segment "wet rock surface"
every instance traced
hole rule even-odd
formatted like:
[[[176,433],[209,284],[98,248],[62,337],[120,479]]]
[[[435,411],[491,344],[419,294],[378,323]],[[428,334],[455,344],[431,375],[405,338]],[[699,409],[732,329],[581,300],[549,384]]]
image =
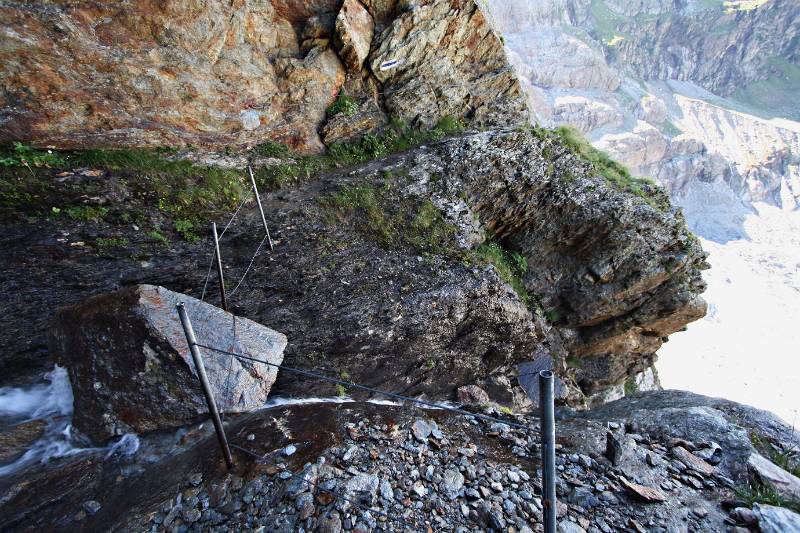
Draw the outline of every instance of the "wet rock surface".
[[[250,320],[237,317],[191,297],[150,285],[139,285],[116,292],[95,296],[77,305],[60,309],[55,315],[49,336],[50,350],[57,362],[68,369],[75,401],[74,426],[98,443],[129,432],[139,433],[184,425],[208,410],[176,308],[177,303],[184,304],[199,343],[230,351],[253,354],[273,364],[280,364],[286,341],[285,336]],[[220,408],[228,412],[246,411],[263,406],[277,375],[277,368],[239,361],[227,356],[207,352],[204,363],[211,387]]]

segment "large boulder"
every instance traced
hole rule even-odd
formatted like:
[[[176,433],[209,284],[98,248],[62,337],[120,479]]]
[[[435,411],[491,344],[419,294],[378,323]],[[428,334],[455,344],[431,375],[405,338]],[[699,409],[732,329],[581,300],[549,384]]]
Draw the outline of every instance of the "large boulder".
[[[139,285],[115,292],[94,296],[77,305],[60,309],[56,314],[51,325],[49,340],[50,349],[57,362],[67,368],[74,393],[74,426],[97,442],[130,432],[137,433],[179,426],[190,422],[207,412],[207,406],[176,308],[179,302],[184,303],[199,343],[233,352],[252,354],[273,364],[281,364],[287,340],[284,335],[245,318],[240,318],[194,298],[151,285]],[[201,349],[208,377],[219,407],[223,411],[247,411],[263,406],[277,374],[277,367],[240,361],[230,356]]]
[[[765,504],[755,504],[753,508],[757,518],[760,531],[763,533],[785,533],[800,530],[800,515],[788,509]]]
[[[748,459],[747,467],[750,473],[759,481],[770,486],[787,499],[800,500],[800,478],[787,471],[764,457],[758,453],[753,453]]]

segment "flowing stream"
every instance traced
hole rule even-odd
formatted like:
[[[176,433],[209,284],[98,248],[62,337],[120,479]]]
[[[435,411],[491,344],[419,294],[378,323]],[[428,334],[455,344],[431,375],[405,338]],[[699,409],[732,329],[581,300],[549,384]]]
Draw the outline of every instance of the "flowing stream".
[[[105,448],[90,447],[75,437],[72,430],[73,395],[68,376],[64,368],[57,366],[44,376],[45,383],[38,383],[27,388],[13,387],[0,387],[0,427],[5,431],[13,431],[13,426],[31,421],[40,420],[44,422],[43,434],[22,455],[12,462],[0,467],[0,476],[8,475],[36,462],[45,463],[55,458],[90,452],[107,451],[108,456],[118,452],[129,456],[139,449],[139,438],[134,434],[125,435]]]

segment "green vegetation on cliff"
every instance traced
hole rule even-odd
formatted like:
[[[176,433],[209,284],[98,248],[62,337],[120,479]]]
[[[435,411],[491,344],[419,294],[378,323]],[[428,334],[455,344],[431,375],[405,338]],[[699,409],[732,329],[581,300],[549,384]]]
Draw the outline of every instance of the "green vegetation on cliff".
[[[640,198],[653,207],[664,211],[669,208],[669,200],[667,194],[651,179],[633,176],[626,167],[613,159],[606,153],[593,147],[576,129],[568,126],[562,126],[553,131],[564,145],[579,157],[592,165],[598,175],[616,189]]]
[[[455,228],[444,220],[441,210],[429,200],[401,197],[390,182],[386,182],[383,187],[345,185],[335,193],[320,199],[320,204],[332,211],[335,220],[353,224],[356,229],[374,238],[381,246],[388,247],[407,246],[421,254],[448,254],[452,252]]]
[[[91,180],[113,173],[145,208],[155,208],[169,220],[166,224],[185,240],[194,241],[210,219],[232,211],[248,193],[249,184],[245,171],[198,164],[176,156],[176,150],[167,148],[153,149],[137,148],[125,149],[70,151],[39,150],[18,142],[9,147],[0,148],[0,217],[52,218],[66,215],[72,219],[88,222],[116,224],[134,222],[151,224],[127,202],[107,202],[102,205],[87,204],[87,194],[76,194],[92,190]],[[326,171],[384,157],[390,154],[436,140],[463,130],[463,124],[451,117],[443,117],[434,128],[422,131],[396,120],[382,133],[365,135],[358,141],[334,144],[325,154],[307,156],[292,154],[286,146],[273,142],[262,143],[246,154],[281,159],[277,164],[254,167],[254,173],[261,190],[269,191],[292,185]],[[168,240],[161,227],[149,230]]]
[[[481,245],[471,253],[470,259],[474,262],[494,265],[501,279],[513,288],[522,301],[527,305],[531,304],[532,299],[525,288],[523,278],[528,269],[527,260],[519,253],[506,250],[503,246],[496,242],[489,242]]]

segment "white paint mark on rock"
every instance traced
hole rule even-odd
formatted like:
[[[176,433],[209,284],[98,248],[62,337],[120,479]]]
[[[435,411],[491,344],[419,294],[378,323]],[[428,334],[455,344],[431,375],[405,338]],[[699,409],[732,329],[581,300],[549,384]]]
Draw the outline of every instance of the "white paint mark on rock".
[[[259,111],[253,110],[242,110],[240,113],[240,119],[242,123],[242,127],[246,130],[251,131],[257,129],[261,124],[261,120]]]

